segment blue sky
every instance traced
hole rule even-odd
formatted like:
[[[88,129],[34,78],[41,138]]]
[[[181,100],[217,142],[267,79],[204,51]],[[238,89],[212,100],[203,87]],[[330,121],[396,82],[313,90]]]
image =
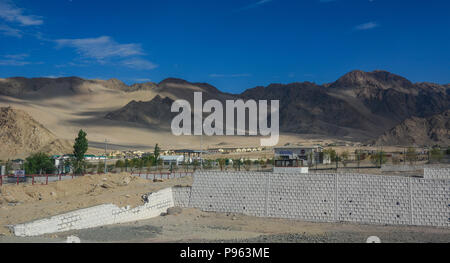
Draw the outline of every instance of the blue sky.
[[[101,79],[118,78],[129,84],[148,81],[158,82],[168,77],[178,77],[194,82],[208,82],[225,91],[238,92],[254,86],[301,81],[312,81],[320,84],[333,81],[347,72],[356,69],[368,71],[383,69],[406,77],[414,82],[425,81],[450,84],[450,1],[354,0],[306,0],[302,1],[274,0],[191,0],[142,1],[132,0],[89,1],[85,0],[0,0],[0,77],[24,76],[29,77],[49,77],[76,76]]]

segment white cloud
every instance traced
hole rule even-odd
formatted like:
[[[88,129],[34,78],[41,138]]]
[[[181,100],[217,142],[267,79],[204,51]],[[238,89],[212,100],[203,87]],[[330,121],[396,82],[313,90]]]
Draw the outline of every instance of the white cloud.
[[[150,70],[158,67],[159,66],[147,60],[140,58],[134,58],[126,60],[125,60],[120,63],[132,69],[145,70]]]
[[[4,34],[3,35],[15,37],[20,38],[22,38],[22,34],[23,35],[21,31],[17,29],[15,29],[7,25],[0,25],[0,33]]]
[[[23,66],[28,65],[33,63],[23,60],[28,57],[28,54],[9,54],[11,55],[6,55],[2,56],[3,58],[4,59],[0,59],[0,66]]]
[[[247,10],[251,9],[256,8],[264,4],[271,2],[273,0],[261,0],[259,1],[246,6],[240,8],[234,11],[238,12]]]
[[[29,55],[24,53],[22,54],[14,54],[6,55],[3,57],[10,59],[22,60],[29,56]]]
[[[24,13],[24,9],[16,7],[11,1],[7,0],[0,0],[0,18],[1,18],[9,22],[12,22],[17,23],[23,26],[35,26],[43,24],[43,21],[41,17],[33,15],[25,15]]]
[[[83,57],[88,59],[92,59],[101,64],[108,64],[110,63],[122,65],[133,69],[144,70],[150,70],[156,68],[157,65],[141,57],[145,54],[140,44],[133,43],[127,44],[122,44],[118,43],[108,36],[101,36],[96,38],[66,39],[61,39],[55,40],[58,48],[68,47],[73,48]]]
[[[362,24],[355,26],[356,31],[357,30],[368,30],[373,29],[380,26],[379,25],[379,24],[375,22],[369,22],[367,23]]]
[[[23,66],[31,64],[30,62],[25,61],[9,60],[0,60],[0,66]]]
[[[61,39],[55,40],[59,47],[71,47],[76,49],[80,55],[91,58],[94,58],[98,60],[102,60],[107,58],[116,57],[126,57],[136,55],[144,55],[140,44],[120,44],[116,42],[108,36],[102,36],[97,38],[71,39]]]

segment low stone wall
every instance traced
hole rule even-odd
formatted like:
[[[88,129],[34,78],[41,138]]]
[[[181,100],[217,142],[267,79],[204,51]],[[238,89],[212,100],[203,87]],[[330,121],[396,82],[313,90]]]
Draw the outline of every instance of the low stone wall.
[[[190,192],[188,188],[182,189],[184,193],[175,195],[176,203],[182,206],[199,208],[205,211],[232,212],[264,217],[288,218],[319,222],[350,222],[375,224],[416,225],[450,227],[450,180],[434,180],[396,176],[389,176],[354,174],[284,174],[241,172],[204,172],[194,174],[194,182]]]
[[[172,188],[168,188],[148,195],[148,201],[143,205],[132,209],[126,208],[121,208],[112,204],[106,204],[79,210],[28,223],[13,226],[13,231],[16,236],[36,236],[51,233],[62,232],[72,230],[76,230],[114,224],[130,222],[157,217],[162,213],[167,211],[167,209],[174,206]]]
[[[425,168],[424,171],[424,178],[427,179],[450,179],[450,168]]]
[[[273,169],[273,173],[308,173],[309,169],[308,167],[274,167]]]
[[[424,166],[422,165],[382,165],[381,170],[383,172],[409,172],[418,171],[424,169]]]

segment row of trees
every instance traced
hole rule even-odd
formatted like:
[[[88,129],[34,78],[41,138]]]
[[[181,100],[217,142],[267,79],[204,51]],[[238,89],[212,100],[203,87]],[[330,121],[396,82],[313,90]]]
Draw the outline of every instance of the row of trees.
[[[387,163],[387,156],[385,152],[381,151],[371,154],[366,153],[358,150],[354,151],[354,159],[347,150],[339,154],[333,149],[329,148],[324,150],[322,154],[338,165],[339,161],[345,167],[352,161],[360,162],[368,159],[375,165],[381,165]],[[82,130],[80,130],[73,146],[73,157],[65,162],[64,166],[70,166],[76,174],[81,174],[85,172],[87,168],[92,168],[93,164],[88,164],[84,158],[89,146],[87,138],[87,133]],[[156,144],[152,155],[148,155],[141,158],[137,158],[121,160],[117,160],[114,166],[117,169],[128,171],[128,168],[141,170],[146,166],[149,170],[153,167],[162,168],[162,161],[160,158],[160,147]],[[37,153],[26,158],[24,168],[27,174],[34,174],[53,173],[55,170],[55,166],[51,157],[44,153]],[[274,159],[250,161],[250,160],[232,159],[232,163],[234,170],[241,170],[241,168],[249,171],[252,165],[258,165],[262,168],[274,163]],[[450,156],[450,148],[444,151],[437,147],[433,147],[428,153],[428,160],[431,162],[439,162],[444,158],[444,153]],[[205,160],[203,164],[204,169],[212,168],[213,164],[217,164],[221,170],[230,164],[230,159],[222,159],[213,160]],[[417,161],[419,155],[412,146],[406,150],[403,157],[403,161],[412,164]],[[183,164],[187,171],[189,165],[195,170],[201,165],[196,159],[191,165]],[[402,160],[397,156],[392,156],[392,164],[399,164]],[[97,172],[103,172],[104,168],[104,163],[99,163],[97,166]]]
[[[156,143],[154,150],[153,155],[148,155],[141,158],[126,159],[122,160],[117,160],[115,164],[115,168],[123,170],[125,168],[126,172],[130,167],[132,170],[137,167],[140,171],[141,170],[145,167],[149,168],[154,167],[161,167],[162,165],[162,161],[160,157],[160,147]]]
[[[375,165],[381,165],[387,163],[388,160],[387,155],[384,151],[379,151],[372,154],[368,154],[355,149],[353,161],[360,162],[368,159]],[[397,155],[393,155],[391,159],[393,164],[400,164],[402,161],[406,163],[413,164],[418,161],[420,156],[417,152],[415,148],[409,147],[405,152],[403,158],[401,158]],[[328,156],[333,163],[341,162],[344,167],[351,161],[350,154],[347,150],[338,155],[334,149],[330,148],[324,150],[324,155]],[[437,147],[435,147],[428,151],[428,156],[427,158],[430,163],[437,162],[441,162],[444,156],[444,152],[448,155],[450,155],[450,148],[444,151]]]
[[[56,169],[54,162],[50,156],[45,153],[39,152],[32,155],[25,159],[24,168],[27,174],[45,174],[54,173]],[[80,130],[73,146],[73,157],[64,164],[71,166],[76,174],[81,174],[85,170],[86,164],[84,157],[88,149],[87,133],[82,130]]]

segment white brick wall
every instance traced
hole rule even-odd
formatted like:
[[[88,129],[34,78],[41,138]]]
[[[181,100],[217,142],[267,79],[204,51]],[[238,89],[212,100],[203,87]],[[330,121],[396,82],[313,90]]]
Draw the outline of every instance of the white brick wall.
[[[141,206],[131,209],[121,208],[112,204],[107,204],[79,210],[51,217],[51,218],[34,221],[29,223],[21,224],[13,226],[13,231],[16,236],[36,236],[45,234],[90,228],[106,225],[136,221],[159,216],[163,212],[167,211],[167,209],[174,206],[172,188],[168,188],[158,192],[152,193],[148,196],[148,202]]]
[[[439,180],[415,179],[411,181],[412,185],[411,191],[412,193],[412,224],[415,225],[438,226],[450,226],[450,180]]]
[[[258,216],[288,218],[322,222],[332,222],[339,221],[378,224],[415,225],[450,227],[450,180],[432,180],[394,176],[351,174],[284,174],[241,172],[201,172],[194,175],[194,183],[191,190],[190,195],[184,194],[174,195],[177,204],[201,209],[206,211],[229,212],[235,212]]]
[[[368,223],[379,224],[388,224],[403,225],[411,223],[410,209],[410,203],[409,178],[404,177],[371,176],[365,175],[349,174],[347,175],[338,175],[338,210],[339,212],[338,217],[339,221]]]
[[[450,179],[450,168],[425,168],[424,171],[424,178],[427,179]]]
[[[272,217],[300,219],[311,221],[334,221],[335,205],[335,176],[327,174],[319,174],[313,176],[282,174],[267,174],[269,181],[268,208],[268,216]]]
[[[274,167],[273,169],[273,173],[308,173],[309,169],[308,167]]]
[[[179,207],[189,207],[190,205],[191,187],[177,187],[177,186],[172,188],[173,198],[174,202],[174,206]]]

